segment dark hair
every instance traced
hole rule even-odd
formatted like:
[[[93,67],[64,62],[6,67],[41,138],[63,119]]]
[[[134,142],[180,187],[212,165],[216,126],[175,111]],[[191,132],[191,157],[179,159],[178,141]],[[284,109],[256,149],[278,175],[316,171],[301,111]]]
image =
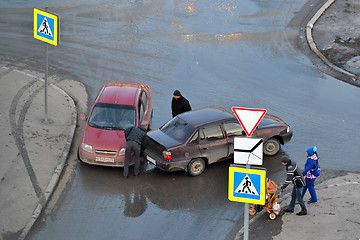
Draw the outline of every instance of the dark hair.
[[[281,162],[288,164],[291,162],[290,158],[286,156],[284,156],[281,158]]]

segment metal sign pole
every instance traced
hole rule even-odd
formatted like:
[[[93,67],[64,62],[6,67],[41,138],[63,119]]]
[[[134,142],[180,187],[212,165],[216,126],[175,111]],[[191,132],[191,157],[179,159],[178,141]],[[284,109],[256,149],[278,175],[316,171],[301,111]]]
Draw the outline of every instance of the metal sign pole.
[[[249,214],[250,204],[255,204],[264,205],[265,201],[265,187],[266,169],[262,168],[252,168],[249,163],[244,163],[246,167],[239,165],[235,164],[231,164],[229,168],[229,180],[228,197],[230,201],[245,202],[244,209],[244,240],[249,240]]]
[[[244,240],[248,240],[249,238],[249,203],[245,203],[244,210]],[[249,169],[250,169],[250,165],[248,164],[246,164],[246,168]]]
[[[48,94],[47,89],[48,91],[48,45],[49,44],[45,43],[46,47],[46,58],[45,75],[45,120],[44,118],[45,123],[48,123],[48,100],[47,98]]]

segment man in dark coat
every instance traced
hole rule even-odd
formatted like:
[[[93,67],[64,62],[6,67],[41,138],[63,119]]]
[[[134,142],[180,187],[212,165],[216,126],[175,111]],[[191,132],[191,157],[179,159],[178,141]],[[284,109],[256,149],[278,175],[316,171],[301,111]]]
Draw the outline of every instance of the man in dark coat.
[[[175,96],[173,96],[171,105],[172,107],[172,116],[175,117],[175,116],[184,112],[192,110],[189,102],[186,98],[182,96],[179,90],[175,90],[173,94]]]
[[[147,142],[147,136],[146,132],[143,128],[139,127],[137,127],[131,126],[133,127],[126,128],[124,131],[126,140],[125,157],[123,174],[124,178],[128,177],[129,168],[129,164],[132,151],[134,154],[135,163],[134,166],[134,175],[137,176],[140,174],[140,156],[141,152],[145,149]]]
[[[294,212],[294,209],[296,200],[298,201],[301,207],[301,211],[296,214],[299,215],[307,215],[307,209],[304,203],[302,196],[302,192],[304,185],[305,187],[305,182],[303,177],[295,162],[291,161],[287,156],[283,156],[281,159],[281,163],[285,166],[286,166],[287,176],[285,182],[281,187],[282,192],[291,182],[293,184],[293,188],[290,203],[287,209],[284,209],[285,212]]]

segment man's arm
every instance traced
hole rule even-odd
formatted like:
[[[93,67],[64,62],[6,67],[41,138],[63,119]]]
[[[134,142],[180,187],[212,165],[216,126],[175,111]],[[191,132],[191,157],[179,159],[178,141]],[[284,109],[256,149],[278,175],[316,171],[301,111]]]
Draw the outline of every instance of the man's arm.
[[[287,171],[287,175],[286,179],[284,183],[281,187],[281,190],[284,190],[292,181],[294,174],[295,169],[296,171],[296,166],[295,168],[291,166],[289,166]]]
[[[192,109],[188,100],[186,98],[185,105],[185,110],[188,111],[192,110]]]
[[[130,135],[129,134],[131,131],[133,127],[133,126],[129,127],[124,130],[125,139],[126,138]]]

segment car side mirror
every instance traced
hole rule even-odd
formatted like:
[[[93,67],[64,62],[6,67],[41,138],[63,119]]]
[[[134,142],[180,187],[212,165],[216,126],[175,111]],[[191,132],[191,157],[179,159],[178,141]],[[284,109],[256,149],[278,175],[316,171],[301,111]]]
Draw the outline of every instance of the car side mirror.
[[[81,120],[86,121],[87,120],[87,116],[85,114],[81,114],[80,117]]]

